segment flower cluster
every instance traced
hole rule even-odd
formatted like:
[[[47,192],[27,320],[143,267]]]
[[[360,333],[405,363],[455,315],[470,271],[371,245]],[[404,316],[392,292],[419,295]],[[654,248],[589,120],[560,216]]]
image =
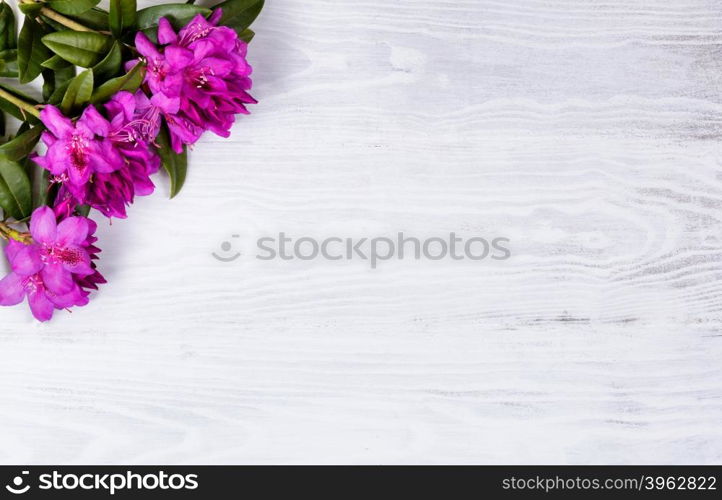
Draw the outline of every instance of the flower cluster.
[[[160,19],[157,39],[164,46],[156,47],[142,31],[136,35],[136,47],[148,62],[147,82],[152,94],[151,102],[164,117],[170,130],[172,147],[179,154],[184,146],[195,143],[204,131],[211,131],[222,137],[229,137],[236,113],[248,114],[246,104],[257,102],[247,92],[251,87],[250,76],[252,69],[246,60],[247,44],[239,39],[235,31],[226,27],[216,25],[223,11],[217,10],[209,20],[199,14],[177,34],[167,19]]]
[[[40,137],[45,147],[44,153],[33,153],[28,157],[48,174],[48,196],[29,218],[29,232],[21,232],[8,222],[8,209],[3,206],[6,217],[0,224],[0,235],[9,240],[5,252],[12,271],[0,282],[0,305],[11,307],[27,299],[35,319],[46,321],[52,318],[54,311],[88,304],[90,292],[106,281],[95,266],[100,249],[95,246],[97,226],[84,211],[92,208],[108,218],[126,218],[128,208],[137,196],[147,196],[156,190],[151,177],[160,170],[163,155],[182,153],[208,131],[228,138],[236,115],[249,113],[245,105],[257,102],[247,93],[251,88],[251,68],[246,59],[247,43],[239,38],[238,32],[247,33],[246,26],[222,26],[223,9],[219,7],[208,13],[188,4],[184,8],[200,11],[177,32],[164,16],[158,20],[153,43],[145,30],[136,32],[134,52],[139,56],[124,64],[126,75],[117,78],[118,90],[104,103],[86,102],[79,116],[68,112],[64,98],[62,110],[55,104],[45,104],[37,115],[46,129]],[[135,89],[128,89],[127,81],[139,69],[145,70]],[[60,56],[72,63],[72,57],[60,52]],[[45,37],[42,42],[54,47]]]
[[[86,305],[88,301],[89,289],[97,289],[97,285],[105,282],[103,276],[97,271],[93,262],[100,250],[92,244],[97,240],[94,236],[97,226],[93,221],[85,217],[69,217],[57,224],[55,215],[50,207],[41,207],[34,212],[30,225],[31,242],[27,243],[11,240],[6,248],[6,254],[13,271],[0,281],[0,305],[11,306],[22,302],[26,296],[33,314],[39,321],[46,321],[52,318],[54,310]]]

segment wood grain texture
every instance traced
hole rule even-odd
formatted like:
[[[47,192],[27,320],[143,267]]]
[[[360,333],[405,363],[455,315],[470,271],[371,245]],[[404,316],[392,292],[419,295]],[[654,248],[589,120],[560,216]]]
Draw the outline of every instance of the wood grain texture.
[[[231,141],[208,136],[193,150],[187,189],[174,201],[163,199],[168,183],[159,180],[159,195],[138,201],[127,221],[101,222],[102,269],[110,282],[88,307],[38,326],[23,308],[0,311],[0,463],[722,463],[722,192],[721,155],[722,4],[711,0],[589,0],[331,1],[271,0],[258,21],[250,54],[259,104],[236,125]],[[509,236],[514,257],[505,262],[385,262],[374,271],[361,262],[261,262],[247,256],[256,237],[283,231],[293,235],[388,236],[400,231],[420,237],[449,234]],[[245,256],[232,264],[217,263],[210,254],[236,233]]]

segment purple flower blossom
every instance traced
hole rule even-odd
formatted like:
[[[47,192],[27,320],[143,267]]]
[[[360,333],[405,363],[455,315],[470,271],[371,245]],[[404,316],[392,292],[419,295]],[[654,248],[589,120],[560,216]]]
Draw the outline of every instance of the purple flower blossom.
[[[106,120],[91,106],[95,129],[94,142],[85,135],[82,139],[90,150],[93,145],[102,144],[102,150],[112,158],[114,169],[97,169],[81,184],[75,182],[76,177],[65,175],[56,164],[60,140],[48,133],[42,138],[49,147],[47,156],[35,158],[36,162],[53,173],[52,182],[61,183],[56,199],[55,211],[58,216],[70,216],[77,205],[86,204],[98,210],[107,217],[127,218],[126,207],[134,201],[135,195],[143,196],[151,194],[155,187],[149,177],[160,169],[160,160],[150,145],[154,141],[160,127],[160,114],[140,90],[134,95],[128,92],[119,92],[105,106],[111,121]],[[68,119],[52,108],[44,117],[44,121],[66,123]],[[75,127],[79,129],[88,113],[87,109]]]
[[[158,171],[161,163],[159,157],[151,147],[160,129],[160,115],[143,93],[139,91],[135,95],[128,92],[119,92],[104,106],[110,118],[110,140],[125,162],[123,167],[111,173],[100,173],[95,176],[92,187],[88,191],[86,202],[108,217],[126,218],[126,207],[133,202],[135,195],[146,196],[154,192],[155,186],[149,177]]]
[[[252,85],[250,77],[252,69],[246,60],[247,44],[239,39],[235,31],[217,24],[222,14],[219,8],[208,21],[200,14],[176,34],[167,18],[159,21],[158,37],[162,50],[151,42],[144,33],[139,32],[136,37],[136,48],[147,60],[146,82],[152,93],[151,103],[162,111],[170,130],[172,147],[178,153],[182,152],[183,144],[194,144],[205,130],[209,130],[223,137],[228,137],[236,114],[248,114],[246,104],[257,102],[248,93]]]
[[[33,315],[40,321],[47,321],[51,319],[55,310],[85,305],[89,302],[87,289],[97,288],[97,284],[106,282],[91,262],[97,258],[98,248],[94,246],[96,239],[93,235],[97,227],[92,221],[84,217],[69,217],[57,224],[55,215],[50,207],[40,207],[33,213],[30,224],[31,244],[26,244],[12,240],[5,250],[13,272],[0,281],[0,305],[5,306],[17,305],[27,297]]]
[[[41,120],[48,129],[41,137],[48,149],[44,156],[35,156],[34,161],[53,175],[53,181],[63,183],[79,202],[84,203],[88,184],[94,174],[101,173],[110,173],[123,167],[123,160],[108,138],[110,131],[110,124],[92,105],[87,107],[81,117],[75,124],[54,106],[50,105],[44,108],[40,115]]]

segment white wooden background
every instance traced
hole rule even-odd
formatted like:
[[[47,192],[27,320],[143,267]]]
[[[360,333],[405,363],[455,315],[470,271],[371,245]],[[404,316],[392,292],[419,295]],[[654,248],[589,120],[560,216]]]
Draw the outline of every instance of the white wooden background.
[[[157,196],[137,202],[128,221],[102,222],[103,269],[110,282],[88,307],[39,326],[23,307],[0,311],[0,463],[722,463],[722,146],[722,4],[716,0],[348,0],[269,0],[251,49],[258,106],[237,124],[231,141],[208,137],[194,149],[187,189],[174,201],[165,200],[166,182]],[[294,235],[386,236],[401,231],[415,235],[509,236],[514,257],[502,263],[392,261],[373,271],[361,263],[262,263],[246,256],[229,265],[215,261],[209,254],[236,233],[249,248],[253,237],[281,231]]]

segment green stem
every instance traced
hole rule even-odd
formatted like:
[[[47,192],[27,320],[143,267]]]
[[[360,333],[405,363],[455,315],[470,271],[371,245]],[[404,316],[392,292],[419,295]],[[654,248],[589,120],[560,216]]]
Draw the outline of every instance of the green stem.
[[[32,243],[32,238],[29,233],[24,233],[16,230],[12,228],[5,223],[0,221],[0,235],[8,239],[11,239],[27,245],[28,244]]]
[[[93,32],[96,31],[66,17],[59,13],[47,7],[43,7],[39,10],[40,14],[61,24],[75,31]],[[37,3],[35,0],[18,0],[19,4],[32,4]]]
[[[0,98],[2,98],[16,106],[22,111],[26,112],[38,118],[39,118],[40,114],[40,110],[30,103],[23,100],[9,92],[1,88],[0,89]]]

